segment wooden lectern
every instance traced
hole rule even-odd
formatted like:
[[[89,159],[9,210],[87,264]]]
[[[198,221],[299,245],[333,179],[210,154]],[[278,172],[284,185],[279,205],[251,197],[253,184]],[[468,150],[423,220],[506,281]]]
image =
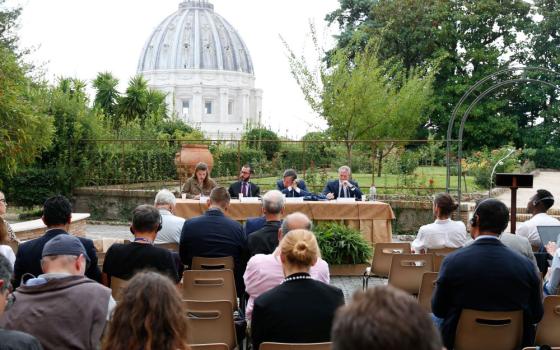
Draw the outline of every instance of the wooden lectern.
[[[511,233],[515,234],[516,230],[516,216],[517,188],[533,188],[533,175],[529,174],[501,173],[497,173],[495,183],[497,187],[509,187],[511,191],[510,220],[510,227]]]

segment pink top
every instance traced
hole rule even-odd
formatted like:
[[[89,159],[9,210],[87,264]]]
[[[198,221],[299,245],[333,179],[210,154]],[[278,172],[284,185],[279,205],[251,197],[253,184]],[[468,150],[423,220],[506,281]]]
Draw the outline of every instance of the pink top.
[[[246,291],[250,295],[246,309],[246,319],[251,320],[253,307],[255,299],[265,292],[281,284],[284,279],[284,276],[278,248],[271,254],[258,254],[252,257],[248,262],[244,276]],[[316,264],[311,267],[310,274],[313,279],[329,284],[330,280],[329,268],[327,262],[319,258]]]

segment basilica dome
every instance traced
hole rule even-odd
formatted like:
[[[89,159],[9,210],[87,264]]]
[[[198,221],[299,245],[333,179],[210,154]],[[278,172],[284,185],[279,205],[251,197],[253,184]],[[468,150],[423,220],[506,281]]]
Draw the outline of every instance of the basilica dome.
[[[214,6],[207,1],[202,0],[192,1],[181,2],[178,11],[170,15],[157,27],[148,40],[140,56],[138,67],[138,71],[164,70],[171,69],[200,69],[234,71],[253,74],[253,67],[248,49],[235,29],[221,16],[214,11]]]

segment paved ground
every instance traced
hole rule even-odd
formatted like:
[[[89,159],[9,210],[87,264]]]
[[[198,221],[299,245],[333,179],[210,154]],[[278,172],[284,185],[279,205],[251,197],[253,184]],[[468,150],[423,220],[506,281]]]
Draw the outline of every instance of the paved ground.
[[[355,291],[362,291],[362,277],[360,276],[358,277],[331,277],[331,284],[339,288],[343,291],[346,302],[347,304],[350,300]],[[377,285],[387,285],[387,279],[377,278],[369,278],[369,287]]]
[[[539,174],[540,175],[534,177],[533,182],[533,188],[523,189],[518,189],[517,194],[517,207],[526,207],[530,197],[534,195],[537,189],[546,189],[552,193],[555,197],[560,198],[560,172],[544,171]],[[505,203],[509,208],[511,200],[511,191],[508,191],[496,197]],[[560,200],[556,200],[553,208],[560,209]]]

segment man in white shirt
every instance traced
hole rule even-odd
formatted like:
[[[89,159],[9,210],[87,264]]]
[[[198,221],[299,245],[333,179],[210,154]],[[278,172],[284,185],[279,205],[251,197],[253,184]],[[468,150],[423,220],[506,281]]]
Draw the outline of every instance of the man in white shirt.
[[[186,219],[173,215],[176,203],[176,198],[168,189],[162,189],[157,194],[155,198],[154,206],[158,209],[162,219],[162,228],[158,233],[156,237],[155,244],[168,243],[175,243],[179,244],[181,233],[185,220]]]
[[[560,226],[560,221],[547,214],[548,209],[552,207],[554,203],[554,196],[548,191],[540,188],[535,195],[531,197],[527,205],[527,212],[533,215],[531,219],[520,224],[515,233],[528,239],[532,246],[541,248],[541,241],[537,230],[537,226]]]

